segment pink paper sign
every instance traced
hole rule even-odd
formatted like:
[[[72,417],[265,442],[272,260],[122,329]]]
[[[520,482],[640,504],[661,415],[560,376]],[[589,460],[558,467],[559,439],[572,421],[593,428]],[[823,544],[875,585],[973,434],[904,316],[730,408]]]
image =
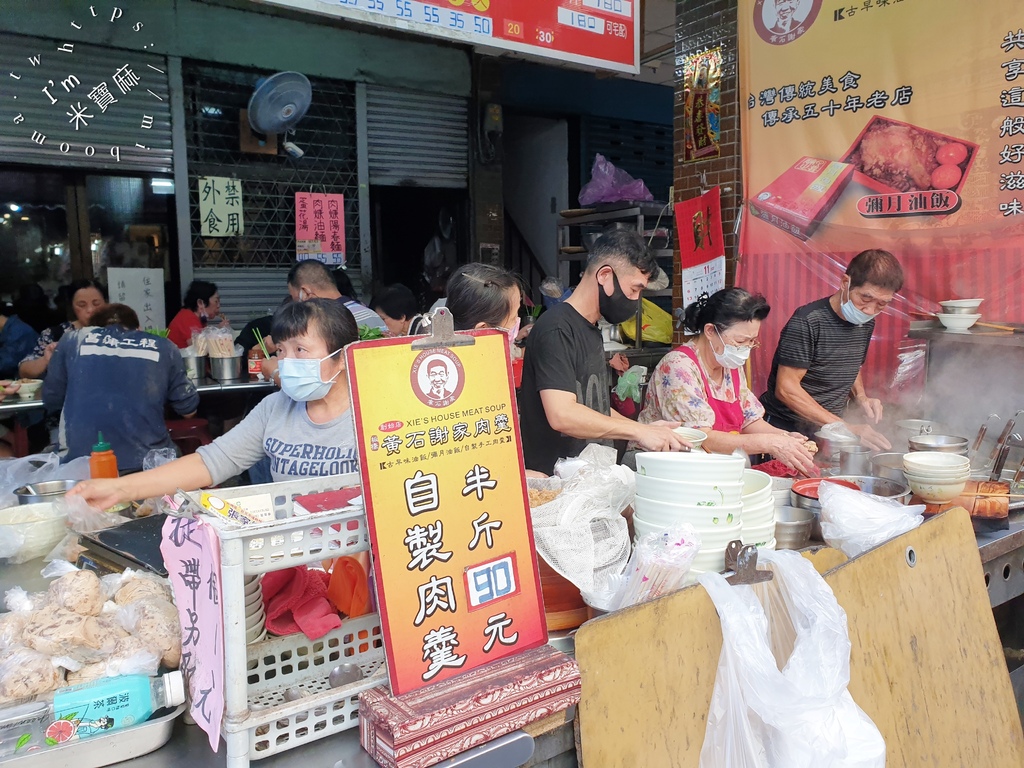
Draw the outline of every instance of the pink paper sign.
[[[208,735],[211,748],[217,752],[224,707],[224,654],[222,600],[221,596],[219,539],[208,523],[186,518],[168,517],[162,529],[161,551],[173,589],[181,626],[182,644],[181,667],[189,693],[191,715]]]
[[[301,192],[296,192],[295,197],[296,237],[296,254],[298,260],[315,259],[332,266],[345,264],[345,240],[344,195]]]

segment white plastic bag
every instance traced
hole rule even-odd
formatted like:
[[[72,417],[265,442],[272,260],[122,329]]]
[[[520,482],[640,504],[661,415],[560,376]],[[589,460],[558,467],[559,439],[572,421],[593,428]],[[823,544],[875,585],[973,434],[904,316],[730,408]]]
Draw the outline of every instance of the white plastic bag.
[[[835,483],[822,482],[819,488],[819,498],[821,505],[821,529],[824,540],[832,547],[840,550],[848,557],[854,557],[893,538],[916,528],[923,522],[924,505],[906,506],[894,500],[843,487]]]
[[[754,586],[730,586],[721,574],[704,573],[699,580],[714,601],[721,623],[723,642],[699,768],[885,768],[885,745],[879,730],[848,693],[850,650],[846,616],[827,584],[808,561],[793,551],[759,551],[759,557],[775,575],[771,581]]]
[[[626,520],[621,515],[622,510],[631,503],[635,494],[635,474],[627,468],[615,465],[615,449],[591,443],[580,454],[577,471],[564,483],[562,493],[552,501],[531,510],[537,551],[553,569],[580,589],[585,595],[594,591],[596,585],[622,573],[630,554],[630,545]]]

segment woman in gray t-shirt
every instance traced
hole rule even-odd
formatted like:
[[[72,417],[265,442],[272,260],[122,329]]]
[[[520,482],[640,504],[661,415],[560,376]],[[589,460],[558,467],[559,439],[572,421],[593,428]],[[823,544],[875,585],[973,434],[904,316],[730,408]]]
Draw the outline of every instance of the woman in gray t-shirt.
[[[339,302],[316,299],[285,305],[275,313],[272,332],[280,360],[281,391],[269,395],[234,429],[193,453],[156,469],[115,479],[88,480],[78,484],[68,495],[80,495],[95,508],[108,508],[121,502],[173,493],[177,488],[192,490],[212,486],[249,468],[265,456],[269,456],[274,481],[357,472],[358,460],[343,349],[359,337],[353,314]]]

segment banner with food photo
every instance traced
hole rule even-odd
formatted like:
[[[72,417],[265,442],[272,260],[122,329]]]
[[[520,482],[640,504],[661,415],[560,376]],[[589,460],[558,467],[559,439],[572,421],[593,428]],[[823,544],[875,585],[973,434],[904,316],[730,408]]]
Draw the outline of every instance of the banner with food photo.
[[[869,247],[892,251],[904,266],[907,281],[895,308],[878,320],[867,371],[875,385],[889,386],[896,368],[899,345],[913,317],[938,310],[937,301],[952,298],[985,298],[985,316],[1002,321],[1024,321],[1024,272],[1019,267],[1024,253],[1024,9],[1018,0],[986,0],[983,8],[957,0],[850,0],[841,6],[821,0],[739,0],[739,77],[744,197],[737,285],[766,294],[774,308],[761,333],[773,341],[795,307],[834,292],[850,258]],[[754,384],[763,386],[774,342],[754,356]]]

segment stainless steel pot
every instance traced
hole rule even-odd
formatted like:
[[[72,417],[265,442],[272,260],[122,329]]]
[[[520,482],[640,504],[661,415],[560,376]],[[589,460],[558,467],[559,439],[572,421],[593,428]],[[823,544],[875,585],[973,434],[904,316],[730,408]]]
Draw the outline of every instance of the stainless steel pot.
[[[904,454],[896,452],[889,452],[877,454],[870,459],[872,475],[899,483],[905,484],[906,482],[902,467]]]
[[[944,434],[923,434],[908,438],[909,451],[926,451],[952,453],[962,455],[968,455],[969,438]]]
[[[58,498],[65,496],[68,491],[76,485],[78,481],[68,480],[56,480],[29,484],[18,488],[14,492],[20,505],[26,505],[53,501]]]
[[[863,492],[886,498],[891,498],[903,504],[907,503],[911,496],[911,490],[907,484],[880,477],[848,475],[850,476],[834,476],[829,479],[844,480],[855,484]]]
[[[934,434],[943,434],[949,431],[947,427],[939,422],[923,419],[905,419],[896,422],[895,426],[899,430],[907,437],[919,435]]]

